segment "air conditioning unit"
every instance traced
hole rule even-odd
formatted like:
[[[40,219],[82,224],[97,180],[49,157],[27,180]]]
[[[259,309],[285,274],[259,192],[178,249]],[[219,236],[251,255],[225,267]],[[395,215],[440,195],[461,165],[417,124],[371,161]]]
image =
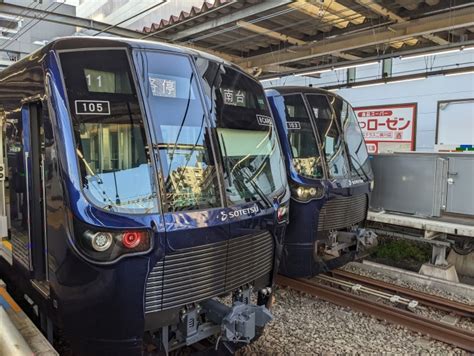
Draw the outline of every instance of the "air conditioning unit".
[[[0,31],[3,37],[10,37],[17,33],[21,27],[22,25],[22,19],[17,17],[4,14],[0,14]]]

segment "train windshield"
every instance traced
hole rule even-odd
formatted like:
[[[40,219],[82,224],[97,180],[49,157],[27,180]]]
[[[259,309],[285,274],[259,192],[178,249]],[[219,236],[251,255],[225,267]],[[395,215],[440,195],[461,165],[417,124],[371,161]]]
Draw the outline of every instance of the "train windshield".
[[[202,76],[205,96],[208,101],[213,128],[216,133],[219,149],[223,161],[226,186],[226,197],[230,205],[255,201],[259,201],[266,205],[270,204],[268,198],[277,192],[283,191],[286,183],[286,176],[284,164],[280,157],[280,149],[276,131],[263,89],[260,84],[243,73],[229,66],[200,58],[196,62],[198,70]]]
[[[351,175],[354,177],[359,177],[365,180],[369,180],[373,179],[373,176],[367,150],[362,131],[359,125],[355,114],[351,106],[346,101],[336,97],[331,97],[331,99],[335,112],[336,117],[340,118],[340,123],[346,144],[351,165]]]
[[[287,118],[286,119],[287,135],[288,141],[291,151],[293,165],[296,171],[302,176],[314,179],[319,179],[323,178],[323,173],[322,164],[317,141],[313,127],[302,96],[299,94],[283,95],[285,113],[283,117]]]
[[[328,167],[328,174],[330,179],[343,178],[348,178],[349,174],[345,158],[344,139],[343,135],[340,132],[338,122],[339,118],[334,113],[327,96],[318,94],[307,94],[306,96],[315,119],[315,124],[321,140],[321,145]]]
[[[97,206],[108,210],[132,213],[144,213],[157,211],[157,198],[154,175],[150,163],[143,120],[126,50],[90,50],[86,56],[78,55],[78,52],[66,52],[60,53],[61,66],[67,91],[75,138],[76,149],[82,180],[83,190],[88,199]]]

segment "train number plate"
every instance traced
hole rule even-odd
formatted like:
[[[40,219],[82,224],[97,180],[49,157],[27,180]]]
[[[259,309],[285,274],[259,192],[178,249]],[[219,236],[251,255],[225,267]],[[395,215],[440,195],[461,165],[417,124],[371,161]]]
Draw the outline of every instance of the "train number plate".
[[[81,100],[75,100],[75,106],[76,114],[81,115],[110,115],[110,101]]]

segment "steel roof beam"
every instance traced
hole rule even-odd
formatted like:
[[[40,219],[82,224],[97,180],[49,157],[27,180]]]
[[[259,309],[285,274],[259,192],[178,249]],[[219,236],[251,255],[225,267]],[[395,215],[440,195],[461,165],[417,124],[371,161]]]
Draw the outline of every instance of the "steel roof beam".
[[[349,23],[358,24],[362,24],[366,20],[364,16],[334,1],[330,1],[329,3],[324,3],[317,1],[295,0],[297,1],[289,5],[289,7],[308,15],[318,19],[323,20],[338,28],[346,28]]]
[[[349,25],[349,21],[345,19],[330,13],[326,13],[321,7],[302,1],[304,2],[296,2],[288,6],[293,9],[324,22],[325,25],[329,25],[334,26],[338,28],[345,28]]]
[[[275,31],[270,30],[266,28],[244,21],[238,21],[237,26],[241,27],[249,31],[276,39],[280,41],[286,42],[295,45],[302,46],[307,44],[307,42]],[[340,52],[338,53],[334,53],[333,56],[348,60],[355,60],[360,59],[360,57],[345,53]],[[272,67],[275,68],[284,69],[288,70],[288,67],[281,66],[276,66]],[[265,71],[270,72],[279,72],[275,70],[269,70],[269,68],[265,68]]]
[[[323,3],[316,2],[316,6],[309,0],[297,0],[293,3],[288,6],[288,7],[305,14],[323,21],[325,25],[334,26],[342,29],[348,26],[349,22],[356,24],[362,24],[366,20],[364,16],[332,0],[329,4],[324,5]],[[292,37],[279,32],[273,31],[263,27],[244,21],[238,21],[237,26],[244,28],[250,31],[283,41],[295,45],[301,46],[307,43],[303,41]],[[395,48],[399,48],[406,42],[398,41],[395,43],[390,45]],[[418,42],[412,39],[406,43],[412,46]],[[335,56],[342,58],[347,59],[345,55],[341,53],[341,55],[333,54]],[[357,57],[352,57],[351,60],[357,59]]]
[[[279,7],[287,5],[293,2],[293,0],[274,0],[270,1],[267,1],[238,10],[232,11],[228,14],[219,16],[213,19],[191,27],[191,28],[168,35],[164,34],[166,28],[155,33],[163,33],[163,37],[172,41],[176,41],[184,39],[203,32],[215,29],[218,27],[226,25],[233,25],[235,22],[260,13],[272,10]]]
[[[361,59],[361,57],[347,53],[340,52],[336,52],[332,54],[332,56],[347,60],[357,60]]]
[[[434,45],[429,47],[412,49],[405,50],[394,53],[387,53],[380,55],[373,55],[355,60],[349,60],[345,62],[329,63],[322,65],[312,66],[301,69],[292,68],[287,71],[281,71],[278,73],[281,77],[298,74],[301,75],[308,72],[313,72],[315,73],[327,70],[337,70],[340,65],[346,67],[351,65],[356,66],[363,63],[378,61],[391,58],[411,56],[446,50],[459,49],[463,47],[474,47],[474,40],[460,43],[453,43],[449,45],[438,46]],[[274,67],[279,65],[271,65],[265,66],[265,70],[270,67]],[[269,75],[263,75],[261,79],[266,79]]]
[[[279,73],[293,71],[296,69],[294,68],[278,65],[270,65],[265,68],[266,71],[272,73]]]
[[[295,46],[265,54],[251,57],[240,60],[238,64],[244,67],[263,67],[270,64],[282,64],[315,57],[332,54],[338,52],[370,46],[389,42],[405,40],[416,36],[420,36],[434,32],[451,30],[474,26],[474,7],[469,7],[457,10],[450,11],[449,16],[445,13],[434,15],[429,17],[412,20],[399,23],[385,27],[337,37],[322,41],[308,43],[306,46]]]
[[[138,39],[142,38],[145,33],[128,29],[97,21],[49,11],[31,8],[23,6],[4,3],[0,1],[0,13],[39,20],[64,25],[97,31],[122,37]],[[199,45],[185,45],[188,47],[203,51],[220,57],[226,60],[236,62],[239,57],[220,52],[220,51],[209,50],[198,46]],[[166,41],[166,40],[153,35],[150,39],[157,39]]]
[[[70,15],[53,12],[45,10],[37,9],[8,3],[0,2],[0,13],[12,15],[25,18],[37,19],[42,21],[92,30],[100,32],[104,32],[119,36],[131,38],[139,38],[145,35],[141,32],[135,31],[120,27],[111,27],[111,24],[100,22],[94,20],[82,18]]]
[[[398,23],[402,23],[408,21],[401,17],[373,0],[356,0],[357,3],[369,9],[377,14],[388,18]],[[421,37],[423,37],[431,41],[440,45],[445,45],[450,43],[441,37],[434,35],[426,34]]]
[[[303,45],[307,43],[302,40],[297,39],[291,36],[285,35],[279,32],[274,31],[245,21],[239,20],[236,24],[240,27],[252,32],[276,39],[280,41],[289,43],[295,45]]]
[[[316,0],[307,0],[310,2],[315,3],[319,6],[324,10],[336,16],[349,20],[349,22],[357,25],[361,24],[365,21],[365,17],[359,13],[345,6],[340,4],[336,0],[330,1],[326,4],[323,2]],[[297,0],[301,2],[305,0]]]

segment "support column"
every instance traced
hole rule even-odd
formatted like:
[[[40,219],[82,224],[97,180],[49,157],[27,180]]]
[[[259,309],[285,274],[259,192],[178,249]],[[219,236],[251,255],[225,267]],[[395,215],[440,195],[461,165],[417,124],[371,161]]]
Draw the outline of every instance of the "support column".
[[[437,235],[438,240],[431,240],[430,242],[432,245],[432,255],[430,263],[426,263],[422,265],[419,272],[420,274],[428,276],[451,281],[456,282],[460,282],[454,265],[448,263],[446,259],[446,251],[450,244],[449,242],[445,241],[447,238],[446,234],[441,234],[441,233]]]

